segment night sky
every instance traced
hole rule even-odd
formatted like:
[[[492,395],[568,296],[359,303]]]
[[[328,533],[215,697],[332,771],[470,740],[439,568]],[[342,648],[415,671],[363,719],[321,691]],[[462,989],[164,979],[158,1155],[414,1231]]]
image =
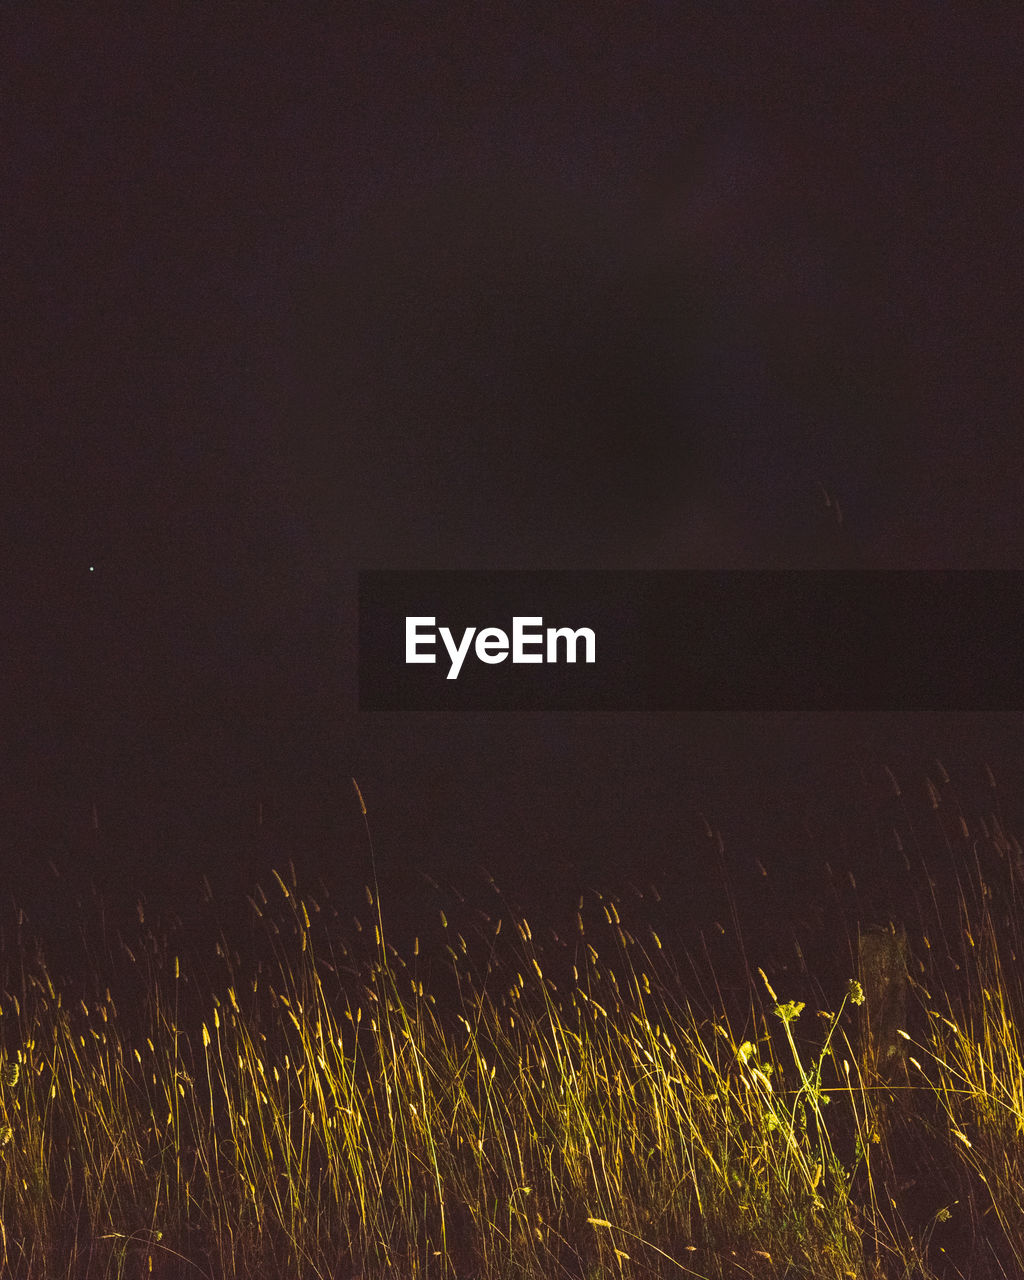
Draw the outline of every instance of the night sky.
[[[311,872],[366,878],[366,847],[349,777],[360,779],[383,868],[400,894],[414,867],[452,872],[478,862],[535,896],[555,875],[667,877],[684,886],[706,860],[702,814],[723,831],[739,879],[759,855],[783,878],[830,857],[876,862],[888,817],[884,763],[918,796],[937,755],[969,791],[991,761],[1011,793],[1024,765],[1020,717],[360,715],[355,698],[355,573],[368,568],[1017,568],[1021,561],[1022,129],[1020,24],[927,6],[855,7],[843,19],[799,5],[768,21],[707,15],[721,6],[640,6],[535,21],[439,6],[366,7],[364,21],[175,11],[113,21],[88,7],[5,18],[2,218],[4,490],[0,577],[0,848],[12,882],[31,882],[51,856],[130,889],[152,874],[187,885],[204,870],[239,888],[283,856]]]

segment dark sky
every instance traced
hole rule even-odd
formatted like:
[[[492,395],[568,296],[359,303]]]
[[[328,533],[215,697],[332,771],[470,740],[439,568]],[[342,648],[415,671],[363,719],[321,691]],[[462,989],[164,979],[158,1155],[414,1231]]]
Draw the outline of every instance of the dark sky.
[[[688,858],[698,807],[749,841],[766,812],[788,824],[865,770],[876,790],[883,757],[922,771],[944,749],[974,778],[986,753],[1020,767],[1019,716],[991,722],[695,721],[680,717],[360,717],[355,707],[354,576],[360,568],[1018,568],[1022,553],[1020,416],[1022,127],[1020,26],[928,6],[854,7],[842,18],[799,5],[767,22],[669,6],[630,5],[614,16],[522,18],[405,6],[367,9],[364,21],[169,11],[114,22],[87,7],[4,19],[2,239],[5,460],[0,589],[6,858],[38,840],[67,848],[97,804],[107,831],[177,852],[251,829],[258,801],[282,841],[310,849],[356,839],[347,778],[356,773],[377,813],[382,849],[398,864],[472,858],[509,867],[563,858],[602,868]],[[841,529],[823,500],[826,492],[842,503]]]

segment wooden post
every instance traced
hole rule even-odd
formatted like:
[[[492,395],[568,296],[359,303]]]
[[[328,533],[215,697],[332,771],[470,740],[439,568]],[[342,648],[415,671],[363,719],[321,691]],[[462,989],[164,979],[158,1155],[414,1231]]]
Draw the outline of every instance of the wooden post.
[[[860,981],[865,994],[865,1002],[862,1008],[862,1042],[867,1063],[872,1071],[889,1084],[902,1067],[905,1059],[906,1041],[897,1033],[905,1027],[907,1015],[908,975],[907,965],[909,952],[905,928],[891,923],[886,927],[875,927],[859,934],[858,944],[859,950]]]

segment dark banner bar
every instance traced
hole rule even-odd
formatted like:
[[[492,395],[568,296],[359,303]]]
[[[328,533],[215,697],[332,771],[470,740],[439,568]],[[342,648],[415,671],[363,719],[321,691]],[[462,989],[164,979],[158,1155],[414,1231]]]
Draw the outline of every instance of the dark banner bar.
[[[1024,708],[1024,574],[1013,572],[362,572],[359,581],[359,698],[361,711],[475,710],[650,711],[1003,711]]]

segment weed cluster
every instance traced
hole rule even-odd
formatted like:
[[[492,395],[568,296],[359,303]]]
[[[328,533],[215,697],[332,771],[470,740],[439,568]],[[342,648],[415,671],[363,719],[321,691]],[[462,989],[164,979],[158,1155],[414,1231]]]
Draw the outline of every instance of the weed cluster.
[[[85,975],[53,975],[20,914],[0,956],[0,1262],[11,1279],[134,1276],[231,1278],[478,1277],[812,1277],[816,1279],[1024,1275],[1024,1005],[1019,976],[1018,847],[995,820],[965,838],[975,854],[948,909],[900,941],[886,962],[886,998],[906,1021],[879,1053],[879,1014],[869,1022],[880,944],[861,951],[872,959],[813,1007],[777,996],[768,973],[748,970],[743,1000],[725,999],[713,977],[697,985],[651,926],[631,920],[620,898],[586,894],[569,930],[536,938],[527,919],[495,890],[492,912],[453,902],[403,956],[389,943],[379,892],[366,888],[372,919],[344,929],[328,898],[301,890],[293,870],[253,893],[251,947],[212,932],[187,952],[171,925],[148,922],[140,902],[137,931],[93,955]]]

